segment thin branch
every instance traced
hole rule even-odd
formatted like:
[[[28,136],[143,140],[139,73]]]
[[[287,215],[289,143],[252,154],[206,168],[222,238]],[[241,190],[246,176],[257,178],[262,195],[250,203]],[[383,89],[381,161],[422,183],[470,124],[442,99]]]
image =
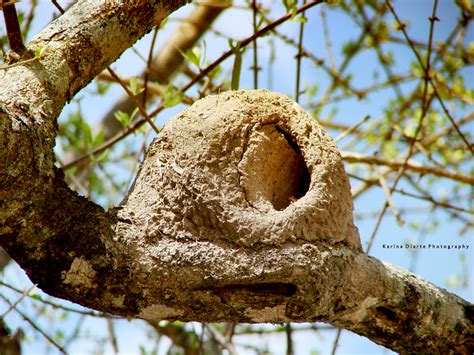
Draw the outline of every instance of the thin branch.
[[[26,50],[26,48],[23,42],[21,31],[19,24],[15,6],[14,3],[17,1],[0,1],[1,8],[3,9],[5,23],[8,41],[11,50],[21,56]]]
[[[251,43],[257,38],[262,36],[271,31],[275,28],[293,17],[295,15],[292,13],[288,13],[261,29],[256,33],[252,35],[241,41],[241,45],[240,48],[244,48]],[[180,91],[185,92],[197,82],[206,76],[226,59],[234,54],[232,48],[224,53],[212,63],[207,67],[200,72],[197,77],[182,88]],[[296,14],[301,13],[315,6],[325,2],[324,0],[314,0],[302,6],[296,10]]]
[[[450,179],[456,181],[472,185],[474,185],[474,176],[469,176],[454,172],[448,171],[444,169],[425,166],[415,161],[409,160],[405,164],[402,162],[388,159],[365,155],[353,152],[341,151],[341,155],[346,162],[353,163],[365,163],[365,164],[386,166],[395,169],[399,169],[405,166],[407,170],[417,173],[424,174],[429,174]]]
[[[254,89],[258,89],[258,73],[259,69],[258,64],[258,57],[257,42],[257,38],[253,43],[253,60],[254,62],[253,67]],[[253,19],[253,28],[254,34],[258,32],[257,15],[258,11],[257,2],[256,0],[252,0],[251,7],[252,7]]]
[[[118,319],[122,317],[119,317],[103,313],[100,313],[96,311],[85,311],[76,309],[69,307],[43,299],[35,298],[28,296],[32,299],[45,304],[51,306],[56,309],[61,309],[67,312],[77,313],[82,315],[95,317],[102,318],[111,318]],[[25,292],[17,288],[0,280],[0,286],[4,286],[18,293],[22,294]]]
[[[358,130],[359,127],[370,119],[370,116],[368,115],[354,125],[350,127],[349,127],[338,136],[335,140],[336,144],[348,135]]]
[[[336,353],[336,352],[340,338],[341,334],[343,330],[340,328],[338,328],[337,331],[333,344],[331,352],[331,355],[335,355]]]
[[[296,64],[296,80],[295,97],[295,101],[299,103],[300,90],[301,68],[301,64],[303,53],[303,46],[302,48],[303,43],[304,25],[305,25],[304,20],[300,24],[298,42],[298,50]],[[303,0],[303,4],[305,4],[307,0]],[[303,19],[304,19],[304,12],[302,12]]]
[[[24,298],[29,296],[29,294],[36,286],[37,285],[32,285],[29,289],[24,291],[18,299],[12,304],[10,306],[4,313],[0,315],[0,319],[2,319],[21,302]]]
[[[329,28],[328,28],[326,12],[324,7],[321,7],[321,15],[323,28],[323,32],[327,54],[329,62],[329,67],[331,71],[335,71],[336,70],[334,57],[332,51],[332,44],[329,33]]]
[[[126,92],[130,98],[134,103],[138,109],[142,116],[150,125],[157,134],[158,134],[160,130],[156,127],[152,120],[152,119],[147,113],[145,109],[138,99],[137,98],[130,90],[114,71],[109,67],[107,70],[114,79],[119,83]]]
[[[213,336],[217,341],[220,344],[228,351],[230,355],[237,355],[237,353],[233,344],[228,341],[227,340],[212,324],[206,324],[206,327]]]
[[[152,69],[152,65],[154,48],[156,41],[158,33],[159,27],[156,27],[154,31],[152,40],[151,44],[147,61],[147,66],[144,75],[144,89],[142,99],[142,104],[145,109],[146,107],[147,102],[148,90],[149,74]]]
[[[393,201],[392,194],[392,190],[391,192],[389,188],[384,176],[380,173],[375,165],[371,166],[379,181],[379,183],[382,188],[382,189],[386,196],[386,201],[392,212],[396,220],[399,225],[403,225],[405,223],[401,218],[400,214],[395,205]]]
[[[25,314],[16,308],[15,307],[15,311],[27,322],[37,331],[44,337],[63,354],[66,354],[66,352],[62,346],[58,344],[55,340],[44,331]],[[0,293],[0,298],[2,298],[5,302],[11,306],[12,304],[6,297],[1,294]]]
[[[285,328],[286,332],[287,348],[286,354],[288,355],[292,355],[294,354],[293,343],[293,331],[291,325],[291,323],[287,323]]]
[[[395,19],[406,40],[416,57],[420,66],[425,74],[426,81],[430,83],[437,98],[446,115],[451,122],[458,134],[464,142],[469,150],[472,152],[473,146],[469,142],[458,126],[446,107],[443,100],[440,95],[433,80],[432,79],[429,72],[430,67],[428,61],[428,65],[425,65],[420,55],[408,35],[406,31],[406,26],[400,19],[394,9],[390,1],[391,0],[385,0],[387,5]],[[435,0],[434,4],[433,13],[429,19],[431,23],[430,30],[430,40],[428,46],[428,53],[427,58],[429,61],[429,55],[431,47],[432,31],[434,23],[437,19],[435,13],[437,4],[437,0]]]
[[[119,354],[120,351],[119,350],[118,343],[114,327],[113,320],[109,318],[105,319],[105,320],[107,323],[107,327],[109,338],[114,354]]]

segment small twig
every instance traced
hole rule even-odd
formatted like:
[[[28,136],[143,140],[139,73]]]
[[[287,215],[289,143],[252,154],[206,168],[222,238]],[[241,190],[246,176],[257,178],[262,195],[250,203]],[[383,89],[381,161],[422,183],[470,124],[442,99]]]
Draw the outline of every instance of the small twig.
[[[341,151],[341,154],[344,160],[350,163],[363,163],[373,165],[372,164],[390,167],[394,169],[399,169],[403,167],[412,172],[423,174],[429,174],[450,179],[455,181],[462,182],[467,184],[474,185],[474,176],[469,176],[455,172],[448,171],[444,169],[425,166],[415,161],[409,160],[406,163],[388,159],[365,155],[353,152]]]
[[[226,349],[227,349],[230,355],[237,355],[237,353],[234,346],[229,342],[226,339],[212,324],[206,324],[206,327],[213,336],[217,341],[219,343]]]
[[[24,291],[18,299],[12,304],[10,306],[1,316],[0,314],[0,319],[2,319],[12,310],[26,297],[30,295],[29,294],[36,286],[37,285],[32,285],[29,289]]]
[[[109,67],[108,66],[107,70],[122,87],[126,92],[134,103],[138,109],[142,116],[150,125],[157,134],[159,133],[159,130],[155,125],[152,120],[152,119],[147,113],[143,107],[143,106],[136,97],[123,82],[115,72]]]
[[[324,7],[321,7],[321,15],[323,28],[323,32],[327,54],[329,61],[329,67],[331,71],[335,71],[335,62],[334,57],[332,51],[332,44],[329,33],[329,28],[328,28],[326,12]]]
[[[54,346],[58,349],[61,353],[66,354],[66,352],[64,348],[60,345],[50,336],[45,332],[37,325],[25,314],[16,308],[15,307],[15,311],[27,322],[37,331],[41,334]],[[5,302],[11,306],[12,304],[6,297],[1,294],[0,293],[0,298],[2,298]]]
[[[380,173],[375,165],[371,165],[372,169],[376,175],[379,181],[379,183],[382,188],[382,189],[386,196],[386,201],[392,212],[396,220],[399,225],[403,225],[405,223],[402,219],[399,212],[394,203],[392,197],[392,193],[389,188],[384,176]]]
[[[253,43],[253,62],[254,60],[253,67],[253,68],[254,89],[258,89],[258,73],[259,69],[258,64],[258,55],[257,42],[257,38]],[[258,32],[257,21],[257,15],[258,11],[257,4],[256,0],[252,0],[251,7],[252,5],[253,21],[253,28],[254,34]]]
[[[298,42],[298,50],[296,64],[296,79],[295,98],[295,102],[299,102],[300,91],[301,69],[301,64],[303,53],[303,46],[302,48],[303,41],[304,27],[305,23],[301,22],[300,24]],[[306,0],[303,0],[303,4],[306,4]],[[304,12],[302,12],[303,16],[304,18]]]
[[[98,313],[97,311],[87,311],[79,310],[69,307],[58,304],[47,300],[43,299],[32,298],[30,295],[29,297],[37,301],[51,306],[54,308],[61,309],[68,312],[78,313],[79,314],[89,316],[103,318],[121,318],[119,317],[110,315],[102,313]],[[4,286],[18,293],[24,293],[24,291],[17,288],[0,280],[0,286]]]
[[[11,50],[21,56],[26,50],[26,48],[23,42],[21,31],[19,24],[15,6],[14,3],[17,1],[8,1],[6,2],[2,0],[0,4],[3,10],[6,28],[7,35],[9,44]]]
[[[146,147],[148,136],[150,132],[149,128],[144,135],[142,143],[139,150],[135,155],[135,158],[133,162],[133,165],[130,170],[130,174],[126,184],[123,198],[125,198],[128,191],[132,183],[138,166],[140,161],[140,156],[146,152]]]
[[[58,0],[51,0],[51,1],[60,12],[62,14],[64,14],[65,11],[60,5],[57,1]]]
[[[287,349],[286,354],[288,355],[292,355],[294,354],[293,345],[293,333],[291,325],[291,323],[287,323],[285,328],[286,332],[287,345]]]
[[[154,47],[156,42],[157,34],[158,36],[159,27],[156,27],[154,31],[152,40],[151,44],[147,61],[147,66],[145,71],[144,80],[144,89],[142,97],[142,104],[144,108],[146,108],[148,92],[148,88],[149,74],[151,69],[153,58]]]
[[[336,144],[348,135],[356,131],[359,127],[370,119],[370,115],[367,115],[361,120],[351,127],[350,127],[341,133],[339,135],[335,140]]]
[[[377,219],[371,234],[368,240],[365,252],[367,254],[369,254],[377,233],[381,224],[382,220],[384,217],[389,205],[387,201],[388,200],[386,200],[383,207],[378,215]]]
[[[336,353],[336,349],[337,349],[340,338],[342,331],[342,329],[340,328],[338,328],[336,334],[333,344],[332,350],[331,351],[331,355],[335,355]]]
[[[107,320],[106,318],[108,332],[109,336],[110,343],[111,343],[114,354],[118,354],[120,353],[118,345],[117,339],[114,328],[113,320],[109,318]]]

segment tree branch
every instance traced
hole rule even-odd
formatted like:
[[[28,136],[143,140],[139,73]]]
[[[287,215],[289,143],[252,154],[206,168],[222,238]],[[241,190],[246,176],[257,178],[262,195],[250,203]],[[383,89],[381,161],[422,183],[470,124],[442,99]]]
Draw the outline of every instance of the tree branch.
[[[468,184],[474,185],[474,177],[464,175],[459,173],[451,172],[441,168],[431,167],[423,165],[415,161],[408,160],[406,164],[406,170],[422,174],[429,174],[446,178]],[[351,163],[359,163],[380,165],[389,167],[394,169],[398,169],[404,166],[403,162],[391,160],[374,156],[369,156],[354,152],[341,151],[341,155],[345,161]]]
[[[2,1],[0,5],[3,10],[8,39],[11,50],[21,56],[24,52],[26,48],[23,42],[20,28],[16,11],[14,3],[17,1],[4,2]]]

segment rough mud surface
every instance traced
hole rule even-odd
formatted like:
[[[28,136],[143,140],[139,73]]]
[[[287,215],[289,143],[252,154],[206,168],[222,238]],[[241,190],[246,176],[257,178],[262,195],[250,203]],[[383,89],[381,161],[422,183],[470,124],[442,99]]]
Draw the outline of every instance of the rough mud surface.
[[[137,235],[147,235],[147,243],[165,237],[215,242],[224,241],[244,247],[260,244],[273,245],[298,241],[320,241],[333,245],[341,243],[354,249],[360,249],[359,235],[352,218],[353,207],[348,180],[334,142],[319,124],[297,104],[285,96],[267,91],[250,90],[229,92],[204,98],[171,120],[151,146],[144,164],[127,202],[129,214],[120,217],[131,222],[138,230]]]

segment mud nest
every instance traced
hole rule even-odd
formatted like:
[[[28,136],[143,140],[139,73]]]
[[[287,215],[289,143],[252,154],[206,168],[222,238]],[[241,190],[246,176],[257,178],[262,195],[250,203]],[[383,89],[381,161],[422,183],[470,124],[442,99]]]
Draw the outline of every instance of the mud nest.
[[[338,151],[333,140],[314,118],[293,101],[284,95],[262,90],[231,91],[201,99],[172,119],[152,143],[127,201],[128,207],[121,217],[129,221],[141,236],[146,235],[148,243],[161,238],[229,243],[244,247],[262,244],[273,245],[300,241],[345,246],[360,250],[360,242],[357,229],[353,223],[353,207],[349,183]]]

